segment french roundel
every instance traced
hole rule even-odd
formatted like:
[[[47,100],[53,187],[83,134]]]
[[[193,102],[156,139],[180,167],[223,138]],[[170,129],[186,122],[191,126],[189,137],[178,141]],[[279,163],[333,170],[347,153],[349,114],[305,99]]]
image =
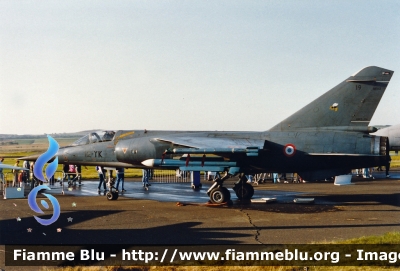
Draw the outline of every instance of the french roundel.
[[[296,153],[296,149],[295,145],[291,144],[286,144],[284,147],[284,154],[288,157],[292,157]]]

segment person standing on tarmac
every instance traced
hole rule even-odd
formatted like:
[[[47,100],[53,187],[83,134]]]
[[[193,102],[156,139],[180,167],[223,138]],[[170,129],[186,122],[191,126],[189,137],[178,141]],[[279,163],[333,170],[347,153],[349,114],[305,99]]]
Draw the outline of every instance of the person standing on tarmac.
[[[143,173],[142,179],[143,187],[146,188],[149,186],[151,186],[151,184],[149,182],[150,169],[142,169],[142,175]]]
[[[3,186],[4,183],[4,179],[3,168],[0,167],[0,181]],[[4,158],[2,157],[0,157],[0,164],[2,164],[4,160]]]
[[[13,169],[12,171],[14,175],[13,180],[12,187],[14,187],[18,186],[18,171],[17,169]],[[18,159],[14,165],[14,167],[19,167],[19,161]]]
[[[30,164],[29,161],[25,160],[23,163],[23,168],[29,169],[25,171],[24,169],[23,174],[24,178],[24,183],[28,183],[29,181],[30,174],[29,172],[30,168]]]
[[[76,186],[76,181],[78,181],[78,185],[81,186],[82,170],[81,165],[75,165],[75,168],[76,176],[72,181],[73,185]],[[85,168],[86,169],[87,169],[86,165]]]
[[[119,184],[121,180],[122,189],[122,192],[126,192],[126,190],[124,188],[124,168],[116,168],[117,178],[116,185],[116,189],[118,193],[119,188]]]
[[[273,173],[273,182],[274,184],[278,182],[280,182],[278,177],[278,173]]]
[[[100,166],[96,166],[96,171],[97,171],[99,175],[99,179],[98,192],[101,192],[101,188],[100,190],[102,184],[103,184],[104,190],[105,191],[107,191],[106,187],[105,178],[105,173],[104,168]]]
[[[68,180],[68,183],[70,183],[70,177],[68,173],[69,169],[69,165],[67,164],[63,164],[63,181],[66,180]]]
[[[33,172],[34,168],[35,162],[32,161],[30,164],[30,172],[31,186],[30,190],[31,190],[35,187],[35,183],[36,179],[35,181],[34,170]]]

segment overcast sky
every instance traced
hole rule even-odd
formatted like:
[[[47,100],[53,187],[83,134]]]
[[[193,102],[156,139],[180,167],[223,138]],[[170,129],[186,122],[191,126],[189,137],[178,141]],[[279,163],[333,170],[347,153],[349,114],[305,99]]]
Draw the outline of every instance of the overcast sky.
[[[67,1],[29,1],[1,0],[0,5],[0,134],[34,134],[70,132],[93,129],[222,130],[247,130],[262,131],[270,128],[362,68],[368,66],[378,66],[396,71],[371,121],[371,125],[400,124],[400,1],[231,1],[171,1]]]

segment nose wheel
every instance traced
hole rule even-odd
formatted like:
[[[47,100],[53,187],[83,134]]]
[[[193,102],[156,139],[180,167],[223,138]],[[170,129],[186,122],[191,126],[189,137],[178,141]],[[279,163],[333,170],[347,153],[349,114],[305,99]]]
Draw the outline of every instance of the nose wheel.
[[[106,193],[106,196],[108,200],[117,200],[119,195],[118,196],[118,192],[110,192],[110,191]]]
[[[222,203],[227,202],[229,201],[231,197],[230,193],[226,187],[220,187],[222,186],[215,188],[210,191],[210,199],[212,203]]]
[[[107,186],[109,190],[106,194],[107,199],[110,200],[117,200],[119,196],[118,192],[114,186],[115,182],[114,178],[110,178],[107,183]]]

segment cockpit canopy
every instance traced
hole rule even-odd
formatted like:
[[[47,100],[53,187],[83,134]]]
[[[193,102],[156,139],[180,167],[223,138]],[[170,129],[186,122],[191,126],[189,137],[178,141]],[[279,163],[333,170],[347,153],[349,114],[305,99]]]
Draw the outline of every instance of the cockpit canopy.
[[[115,135],[115,131],[99,131],[95,132],[92,132],[85,136],[77,140],[73,143],[70,145],[75,146],[91,144],[95,143],[100,142],[112,141]]]

